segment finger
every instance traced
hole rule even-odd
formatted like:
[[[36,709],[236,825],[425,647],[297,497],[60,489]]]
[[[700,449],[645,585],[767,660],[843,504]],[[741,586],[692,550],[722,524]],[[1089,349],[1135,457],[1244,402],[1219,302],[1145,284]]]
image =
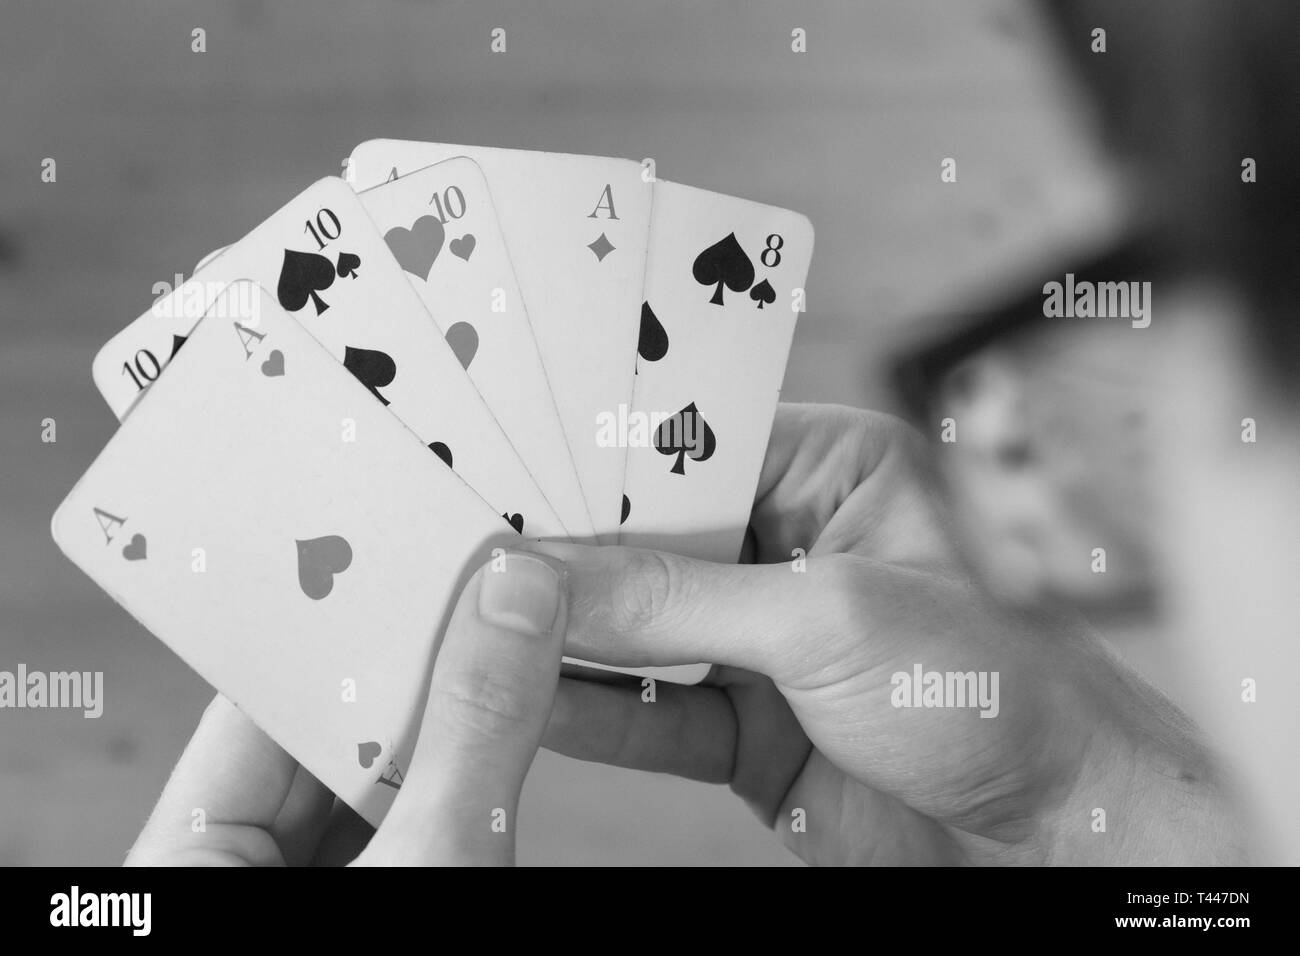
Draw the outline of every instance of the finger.
[[[930,450],[919,432],[898,418],[882,413],[831,405],[779,405],[758,485],[750,525],[756,558],[761,562],[787,561],[796,554],[843,552],[902,563],[927,564],[951,562],[955,557],[941,504]]]
[[[567,603],[561,564],[529,554],[511,553],[479,570],[464,589],[450,620],[434,668],[425,715],[409,773],[386,819],[366,851],[367,862],[402,862],[441,865],[513,863],[514,829],[519,794],[545,729],[558,681]]]
[[[363,817],[341,800],[336,800],[329,815],[328,823],[317,845],[315,854],[311,860],[311,865],[325,867],[343,866],[357,860],[373,838],[376,831]]]
[[[647,700],[638,680],[632,677],[633,683],[594,682],[565,678],[559,682],[553,709],[542,743],[548,749],[573,758],[644,771],[666,773],[712,783],[730,783],[734,764],[738,731],[735,712],[724,691],[714,688],[657,683],[653,700]]]
[[[288,793],[270,831],[288,866],[306,865],[313,861],[329,820],[334,798],[332,792],[304,767],[299,766]]]
[[[884,454],[887,416],[834,405],[779,404],[756,490],[750,530],[759,562],[787,561],[796,547],[808,553],[833,515]]]
[[[268,859],[275,849],[269,840],[258,839],[257,830],[268,830],[276,821],[292,788],[298,764],[225,697],[218,694],[206,710],[130,855],[136,861],[204,844],[205,833],[221,832],[223,845],[230,848],[233,828],[248,828],[246,850]],[[311,820],[314,814],[305,806],[303,819]]]
[[[717,675],[723,686],[657,684],[653,700],[633,677],[623,684],[562,679],[542,745],[569,757],[645,771],[666,773],[711,783],[727,783],[767,825],[772,825],[777,808],[801,770],[811,746],[788,705],[770,681],[752,674],[732,676],[724,670]]]
[[[574,657],[620,667],[666,666],[707,662],[758,671],[782,682],[792,681],[834,659],[836,650],[854,632],[852,585],[841,556],[810,558],[802,565],[722,565],[665,553],[626,548],[540,542],[527,545],[528,549],[563,561],[568,571],[569,614],[566,653]]]

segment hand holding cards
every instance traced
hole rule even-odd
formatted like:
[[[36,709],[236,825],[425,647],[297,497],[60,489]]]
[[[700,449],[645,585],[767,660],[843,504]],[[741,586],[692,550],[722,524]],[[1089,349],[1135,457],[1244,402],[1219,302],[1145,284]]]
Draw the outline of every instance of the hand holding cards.
[[[377,823],[404,777],[438,640],[459,589],[476,566],[526,537],[628,543],[732,563],[739,555],[811,257],[812,228],[799,214],[648,178],[629,160],[376,140],[358,147],[349,163],[353,188],[338,178],[315,183],[238,242],[204,259],[191,278],[112,338],[94,359],[94,381],[124,424],[54,516],[54,537],[72,560],[344,800]],[[701,678],[707,664],[637,672],[687,682]]]

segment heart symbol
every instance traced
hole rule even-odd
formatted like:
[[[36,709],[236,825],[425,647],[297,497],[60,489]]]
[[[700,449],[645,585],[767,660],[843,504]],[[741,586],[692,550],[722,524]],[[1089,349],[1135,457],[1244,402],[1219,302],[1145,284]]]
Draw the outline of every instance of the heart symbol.
[[[476,245],[476,238],[471,234],[467,234],[461,238],[452,240],[449,244],[449,248],[452,253],[463,260],[468,261]]]
[[[284,356],[282,352],[278,350],[272,350],[268,357],[261,365],[261,370],[264,375],[268,377],[284,376]]]
[[[296,540],[298,563],[298,576],[301,589],[311,599],[320,600],[330,594],[334,585],[334,575],[345,571],[351,564],[353,555],[351,547],[347,540],[338,535],[329,535],[312,539]]]
[[[370,741],[357,744],[357,750],[358,762],[364,769],[369,769],[382,751],[380,744],[374,741]]]
[[[385,232],[384,240],[403,269],[412,274],[426,280],[445,240],[445,231],[442,222],[432,216],[423,216],[416,220],[411,228],[395,227]]]
[[[521,513],[503,513],[502,515],[517,533],[522,534],[524,525],[524,519]]]
[[[467,369],[476,354],[479,342],[479,337],[474,327],[466,322],[457,322],[448,328],[445,337],[462,366]]]
[[[147,554],[147,542],[144,535],[138,533],[133,535],[132,539],[122,550],[123,557],[127,560],[131,561],[142,560],[146,558]]]

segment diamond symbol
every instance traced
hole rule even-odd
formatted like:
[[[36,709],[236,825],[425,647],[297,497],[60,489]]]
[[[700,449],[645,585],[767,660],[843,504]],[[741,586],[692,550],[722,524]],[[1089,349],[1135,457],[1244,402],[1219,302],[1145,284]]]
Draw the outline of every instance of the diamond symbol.
[[[616,248],[608,239],[603,231],[598,238],[587,246],[593,253],[597,257],[598,261],[602,261],[611,252]]]

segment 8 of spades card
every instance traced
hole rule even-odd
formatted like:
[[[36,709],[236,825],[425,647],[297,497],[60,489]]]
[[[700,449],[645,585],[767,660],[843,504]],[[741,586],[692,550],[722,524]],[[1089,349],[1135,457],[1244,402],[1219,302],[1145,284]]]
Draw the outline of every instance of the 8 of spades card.
[[[239,281],[216,298],[167,373],[159,378],[55,513],[52,533],[65,554],[335,793],[375,825],[380,822],[408,769],[436,647],[456,595],[475,568],[497,548],[519,540],[492,509],[378,402],[265,291]],[[330,285],[312,269],[310,280],[325,300]]]
[[[635,381],[632,419],[642,426],[630,436],[621,543],[675,552],[713,561],[734,562],[739,556],[770,432],[812,252],[814,230],[807,218],[794,212],[660,180],[656,188]]]
[[[457,472],[517,531],[540,536],[564,536],[567,532],[499,426],[353,192],[341,179],[326,177],[302,192],[240,241],[221,252],[188,280],[117,334],[95,355],[93,380],[119,417],[164,375],[167,363],[175,358],[193,326],[228,283],[249,278],[267,290],[368,389],[373,398],[411,428],[438,458]]]

